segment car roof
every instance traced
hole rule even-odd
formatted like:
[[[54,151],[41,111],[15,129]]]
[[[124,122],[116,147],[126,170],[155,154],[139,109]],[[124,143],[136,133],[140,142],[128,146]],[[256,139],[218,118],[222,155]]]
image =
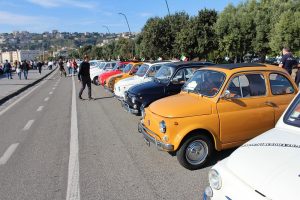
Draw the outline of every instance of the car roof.
[[[178,68],[188,66],[210,66],[215,65],[214,63],[210,62],[198,62],[190,61],[188,62],[173,62],[165,64],[166,65],[173,66],[171,67]]]
[[[145,62],[142,64],[146,64],[152,66],[153,65],[162,64],[163,65],[164,64],[171,63],[171,61],[155,61],[153,62]]]
[[[223,64],[213,65],[213,67],[227,69],[231,70],[234,69],[238,68],[251,67],[266,67],[266,65],[258,63],[236,63],[232,64]]]
[[[203,68],[206,69],[208,69],[220,71],[229,74],[233,74],[238,72],[253,71],[277,71],[288,74],[286,73],[288,72],[284,69],[277,66],[265,64],[255,63],[238,63],[234,64],[226,64],[214,65],[207,67]]]

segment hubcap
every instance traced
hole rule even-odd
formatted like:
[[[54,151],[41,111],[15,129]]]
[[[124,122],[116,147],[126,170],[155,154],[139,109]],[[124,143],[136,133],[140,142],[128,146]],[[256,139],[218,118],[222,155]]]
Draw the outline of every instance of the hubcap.
[[[208,154],[208,147],[206,143],[204,141],[200,140],[196,140],[192,142],[187,146],[187,147],[185,155],[186,157],[186,159],[190,164],[195,165],[201,164],[206,158]]]

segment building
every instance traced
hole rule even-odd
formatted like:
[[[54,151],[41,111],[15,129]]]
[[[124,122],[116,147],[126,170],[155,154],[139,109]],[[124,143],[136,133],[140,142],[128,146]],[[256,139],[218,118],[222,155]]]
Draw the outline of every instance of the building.
[[[12,54],[12,60],[13,62],[17,60],[19,60],[18,53],[17,51],[13,51]]]
[[[40,56],[44,53],[42,51],[38,50],[18,50],[17,52],[18,56],[18,60],[20,61],[25,60],[33,60],[38,59],[36,58]]]
[[[13,62],[12,58],[13,60],[12,56],[12,52],[2,52],[2,55],[1,55],[3,63],[5,60],[8,60],[8,62]]]

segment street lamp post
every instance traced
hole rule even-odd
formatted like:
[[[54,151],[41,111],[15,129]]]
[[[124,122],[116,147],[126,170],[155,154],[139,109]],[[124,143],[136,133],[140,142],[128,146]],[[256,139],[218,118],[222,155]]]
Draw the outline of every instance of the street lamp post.
[[[132,36],[132,33],[127,19],[126,15],[123,13],[119,12],[118,14],[124,16],[125,19],[129,30],[130,36]],[[134,56],[134,48],[132,45],[132,59]]]
[[[108,26],[104,25],[102,26],[107,29],[108,33],[111,34],[109,29]]]
[[[170,16],[170,12],[169,7],[167,0],[165,0],[165,1],[168,11],[169,16]]]

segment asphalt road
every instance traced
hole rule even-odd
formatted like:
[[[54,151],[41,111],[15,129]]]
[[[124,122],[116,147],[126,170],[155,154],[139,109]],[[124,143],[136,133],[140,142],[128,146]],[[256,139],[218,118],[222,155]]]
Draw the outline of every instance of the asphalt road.
[[[92,86],[92,95],[97,99],[93,101],[76,99],[77,119],[72,108],[72,77],[60,77],[58,73],[55,73],[46,80],[41,82],[34,90],[27,94],[22,94],[17,98],[22,98],[18,103],[5,106],[0,113],[0,200],[23,200],[66,199],[68,188],[79,183],[80,199],[87,200],[101,199],[105,200],[130,199],[201,199],[203,190],[208,185],[207,176],[209,167],[200,170],[190,171],[180,166],[176,158],[167,153],[158,151],[152,146],[146,146],[142,137],[137,130],[138,117],[125,112],[120,105],[119,101],[114,98],[100,86]],[[78,131],[78,152],[70,147],[70,135]],[[212,164],[231,153],[231,150],[217,154]],[[76,169],[78,165],[79,175],[68,179],[68,174],[72,169]],[[70,164],[73,154],[79,158],[75,165]],[[79,199],[76,192],[71,190],[70,199]],[[76,97],[79,89],[79,84],[75,77]],[[83,98],[87,99],[87,89],[84,93]],[[12,107],[4,112],[7,107]]]

